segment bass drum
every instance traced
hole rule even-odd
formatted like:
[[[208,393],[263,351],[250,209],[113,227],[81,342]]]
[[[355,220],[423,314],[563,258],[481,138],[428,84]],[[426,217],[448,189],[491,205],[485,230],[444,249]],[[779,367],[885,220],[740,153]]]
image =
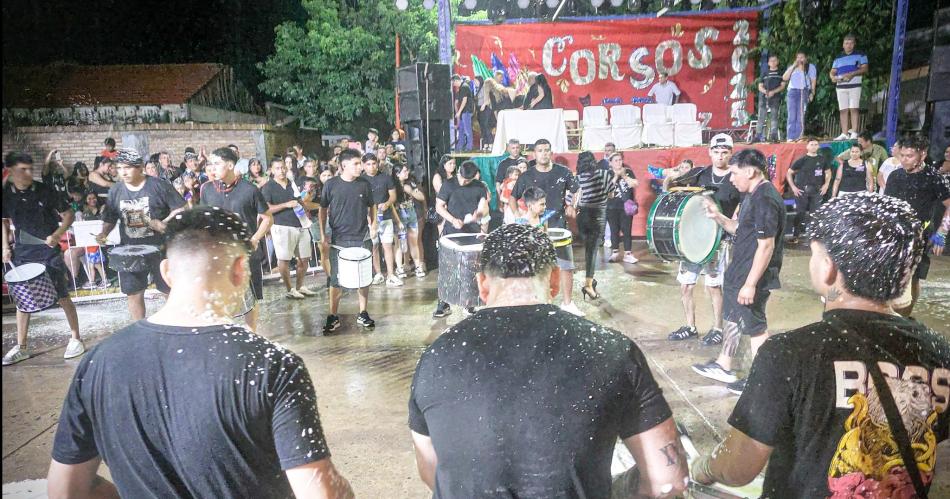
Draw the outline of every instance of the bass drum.
[[[659,195],[653,204],[648,215],[646,235],[650,250],[662,259],[670,261],[676,260],[690,262],[696,264],[705,264],[715,257],[721,241],[722,229],[716,222],[706,216],[702,193],[698,191],[673,191]]]

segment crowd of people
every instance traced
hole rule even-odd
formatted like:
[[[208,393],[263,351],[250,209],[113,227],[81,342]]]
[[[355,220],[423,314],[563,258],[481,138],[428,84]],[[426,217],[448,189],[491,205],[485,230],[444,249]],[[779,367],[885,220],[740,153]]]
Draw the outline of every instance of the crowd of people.
[[[46,265],[72,332],[66,358],[85,353],[59,242],[87,203],[101,220],[100,246],[116,226],[121,240],[109,257],[132,245],[151,245],[161,254],[117,266],[133,323],[110,336],[81,360],[66,397],[53,447],[49,479],[51,497],[78,491],[112,495],[217,496],[264,490],[278,497],[349,497],[353,492],[331,461],[307,367],[298,356],[258,335],[253,302],[262,298],[262,266],[271,240],[287,298],[300,299],[319,291],[303,286],[309,258],[320,258],[326,271],[330,298],[324,334],[341,329],[340,253],[354,247],[373,255],[373,283],[357,289],[357,325],[370,330],[369,285],[401,286],[409,274],[426,277],[420,226],[430,219],[441,235],[483,234],[476,288],[483,308],[465,307],[468,317],[446,330],[422,353],[409,394],[409,425],[420,477],[438,497],[609,495],[612,449],[619,438],[637,461],[636,492],[649,497],[674,497],[693,483],[746,484],[766,466],[764,496],[817,497],[856,490],[860,486],[922,494],[933,480],[936,443],[949,437],[950,342],[910,317],[932,255],[942,254],[950,224],[950,186],[938,167],[927,162],[925,140],[903,139],[873,172],[865,156],[880,157],[878,146],[861,138],[834,169],[809,139],[806,155],[795,162],[786,180],[803,207],[794,233],[809,240],[811,283],[826,307],[822,321],[782,335],[770,335],[765,305],[780,283],[786,239],[784,201],[771,181],[765,156],[753,147],[737,151],[726,133],[712,137],[707,167],[684,163],[665,172],[663,188],[694,187],[713,192],[704,199],[705,214],[729,236],[707,265],[681,264],[677,274],[687,325],[669,334],[671,342],[698,338],[693,291],[701,274],[713,300],[714,322],[701,343],[721,348],[717,357],[691,368],[741,395],[729,420],[732,429],[714,452],[688,465],[670,409],[637,345],[623,334],[587,320],[574,302],[576,264],[571,244],[551,236],[574,220],[585,248],[583,299],[601,300],[595,274],[600,246],[610,230],[611,262],[634,263],[629,235],[639,181],[618,151],[598,161],[590,151],[579,154],[576,172],[553,161],[550,141],[537,140],[526,157],[519,142],[512,140],[495,176],[502,225],[492,228],[489,189],[475,163],[444,156],[430,181],[434,195],[430,215],[424,185],[398,155],[398,139],[383,145],[373,129],[361,151],[340,143],[325,166],[295,146],[266,166],[231,146],[187,151],[178,167],[165,152],[146,159],[109,141],[91,173],[67,176],[48,161],[39,181],[34,180],[32,158],[22,153],[7,154],[3,204],[3,260],[18,265],[34,262]],[[29,313],[17,311],[17,345],[3,356],[4,366],[28,359]],[[168,296],[162,309],[146,319],[143,292],[151,283]],[[743,379],[735,365],[741,336],[751,339],[752,368]],[[441,287],[434,318],[453,313]],[[96,475],[101,461],[108,462],[114,484]],[[69,205],[83,176],[82,209]],[[895,399],[916,410],[893,416]]]

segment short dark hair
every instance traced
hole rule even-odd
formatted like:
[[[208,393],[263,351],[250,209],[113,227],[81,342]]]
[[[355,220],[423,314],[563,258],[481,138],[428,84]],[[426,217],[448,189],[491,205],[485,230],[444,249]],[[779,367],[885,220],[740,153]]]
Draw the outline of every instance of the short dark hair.
[[[820,142],[818,138],[815,136],[805,136],[804,139],[806,144],[813,141]]]
[[[231,162],[232,164],[236,164],[239,159],[236,152],[229,147],[221,147],[214,150],[211,154],[218,156],[227,161]]]
[[[523,193],[522,198],[526,204],[534,203],[546,198],[546,193],[542,188],[532,186],[527,188]]]
[[[362,156],[361,161],[364,162],[372,161],[374,162],[378,162],[378,157],[373,153],[367,153]]]
[[[250,250],[248,227],[237,214],[217,207],[198,206],[192,209],[184,211],[176,215],[168,222],[164,235],[167,250],[169,254],[181,251],[191,252],[195,251],[208,252],[213,250],[217,245],[237,243],[246,251]]]
[[[612,142],[606,142],[604,145],[605,148],[609,146],[609,147],[613,147],[616,148],[616,144]]]
[[[228,144],[227,147],[233,149],[239,149],[237,145],[233,144]]]
[[[589,151],[583,151],[578,155],[576,171],[579,174],[587,173],[593,171],[597,168],[597,161],[593,154]]]
[[[873,142],[873,134],[869,131],[866,130],[861,132],[858,136],[858,138],[863,139],[869,142]]]
[[[113,159],[106,156],[100,156],[102,157],[98,157],[99,161],[96,165],[96,167],[103,165],[110,165],[116,163]]]
[[[729,164],[741,167],[753,167],[759,169],[763,174],[767,174],[767,161],[763,153],[755,149],[744,149],[734,154],[730,160]]]
[[[843,276],[848,291],[858,296],[882,302],[898,298],[909,283],[925,249],[921,224],[911,206],[906,202],[893,197],[869,193],[855,193],[847,196],[841,196],[831,199],[814,213],[808,228],[809,239],[822,244]]]
[[[843,40],[849,40],[856,41],[856,36],[852,33],[848,32],[843,38]]]
[[[472,161],[464,161],[461,165],[459,169],[459,174],[462,178],[470,180],[470,179],[474,179],[479,172],[478,166]]]
[[[114,138],[112,137],[107,137],[104,141],[105,145],[114,147],[116,146],[116,142]]]
[[[482,270],[488,276],[500,278],[528,278],[537,276],[553,269],[556,264],[555,250],[551,240],[543,230],[528,225],[516,224],[506,224],[493,231],[485,238],[482,251],[479,258]]]
[[[901,140],[901,146],[905,148],[911,148],[920,151],[927,151],[929,147],[929,141],[925,137],[918,135],[914,135]]]
[[[32,158],[29,154],[13,151],[15,152],[9,152],[5,157],[4,161],[4,165],[9,168],[14,166],[18,164],[26,164],[31,165],[34,163]]]
[[[339,154],[338,158],[338,162],[342,165],[343,162],[353,159],[361,159],[362,155],[358,150],[351,148],[346,148]]]
[[[551,142],[549,140],[542,138],[543,139],[539,139],[535,142],[534,147],[536,148],[540,145],[545,145],[551,146]]]

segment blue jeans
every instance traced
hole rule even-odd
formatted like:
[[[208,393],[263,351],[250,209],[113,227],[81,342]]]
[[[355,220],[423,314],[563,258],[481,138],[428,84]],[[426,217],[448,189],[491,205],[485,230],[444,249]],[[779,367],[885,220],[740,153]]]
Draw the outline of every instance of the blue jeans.
[[[804,120],[807,109],[809,92],[807,89],[789,89],[787,93],[787,108],[788,112],[787,121],[787,133],[786,138],[789,140],[796,140],[800,138],[804,130]]]
[[[458,140],[456,146],[456,151],[469,151],[473,149],[472,113],[468,112],[463,112],[459,118],[458,131]]]

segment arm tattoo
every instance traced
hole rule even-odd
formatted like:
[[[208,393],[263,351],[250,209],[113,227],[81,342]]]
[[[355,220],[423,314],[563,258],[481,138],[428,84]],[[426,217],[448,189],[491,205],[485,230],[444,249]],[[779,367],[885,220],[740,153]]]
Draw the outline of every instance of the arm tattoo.
[[[659,450],[663,453],[667,460],[667,466],[673,466],[677,464],[677,460],[678,452],[677,446],[674,442],[670,442]]]

